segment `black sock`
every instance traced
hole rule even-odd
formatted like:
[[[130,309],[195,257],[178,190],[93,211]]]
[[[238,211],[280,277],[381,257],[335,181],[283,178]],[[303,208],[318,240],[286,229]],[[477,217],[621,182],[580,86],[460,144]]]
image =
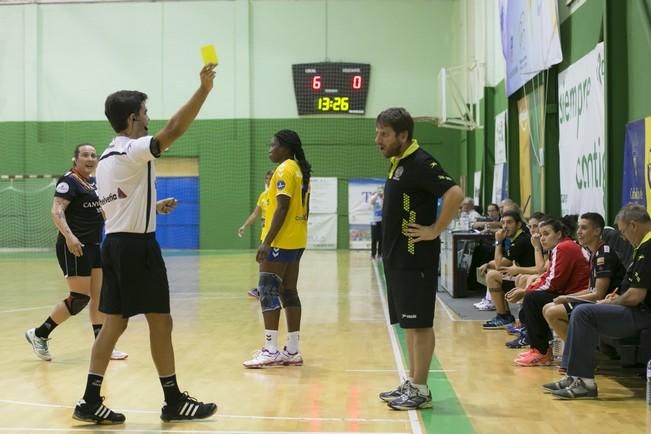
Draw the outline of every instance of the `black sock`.
[[[174,373],[173,375],[165,377],[159,377],[161,384],[163,389],[165,402],[169,405],[172,404],[176,404],[180,399],[181,393],[178,387],[176,376]]]
[[[101,401],[100,395],[100,391],[103,379],[103,376],[95,374],[89,373],[87,379],[86,389],[83,398],[87,403],[95,403]]]
[[[46,339],[48,338],[50,333],[59,325],[53,321],[51,317],[48,317],[46,321],[39,327],[35,329],[35,335],[40,338],[44,338]]]
[[[102,324],[92,324],[93,331],[95,339],[98,335],[102,327]]]
[[[512,316],[510,312],[507,312],[503,314],[498,314],[500,317],[506,319],[511,317]]]

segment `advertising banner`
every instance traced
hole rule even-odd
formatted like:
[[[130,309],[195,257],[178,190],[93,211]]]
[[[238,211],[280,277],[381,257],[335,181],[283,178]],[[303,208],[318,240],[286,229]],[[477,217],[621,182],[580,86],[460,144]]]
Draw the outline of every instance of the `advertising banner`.
[[[369,202],[370,197],[381,187],[385,184],[385,179],[369,178],[349,179],[348,192],[349,237],[350,241],[350,249],[370,249],[371,240],[370,229],[370,225],[373,209]]]
[[[559,73],[559,163],[561,198],[561,209],[563,214],[581,214],[587,212],[595,212],[605,215],[606,187],[606,171],[604,81],[604,43],[599,43],[593,50],[563,71]]]

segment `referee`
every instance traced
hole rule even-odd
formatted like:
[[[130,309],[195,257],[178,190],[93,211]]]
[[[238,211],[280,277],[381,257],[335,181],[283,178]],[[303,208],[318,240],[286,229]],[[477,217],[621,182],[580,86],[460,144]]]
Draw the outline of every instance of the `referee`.
[[[435,343],[433,325],[440,246],[438,238],[456,214],[463,199],[463,192],[430,154],[423,150],[413,138],[413,119],[404,108],[390,108],[379,114],[376,120],[376,132],[375,141],[384,157],[390,159],[391,165],[384,189],[382,257],[387,285],[390,320],[392,324],[398,323],[405,330],[409,361],[409,377],[396,389],[381,393],[379,397],[392,408],[398,410],[412,410],[432,407],[432,396],[426,384]],[[442,196],[442,208],[437,219],[437,199]]]
[[[125,416],[104,406],[100,390],[111,352],[116,342],[126,328],[130,317],[139,314],[144,314],[149,325],[151,353],[159,375],[165,401],[162,408],[161,419],[166,421],[208,418],[217,411],[215,403],[203,403],[180,391],[176,381],[174,355],[171,337],[172,325],[166,269],[159,246],[155,238],[156,213],[170,213],[177,204],[173,198],[156,201],[156,176],[153,161],[189,128],[212,89],[216,65],[205,65],[200,72],[200,87],[155,136],[148,135],[147,95],[137,91],[118,91],[108,96],[105,103],[105,114],[114,130],[118,133],[100,158],[97,170],[98,197],[105,215],[106,238],[102,247],[104,273],[99,310],[105,314],[105,322],[93,346],[85,393],[74,409],[73,418],[81,421],[102,424],[116,424],[125,422]]]

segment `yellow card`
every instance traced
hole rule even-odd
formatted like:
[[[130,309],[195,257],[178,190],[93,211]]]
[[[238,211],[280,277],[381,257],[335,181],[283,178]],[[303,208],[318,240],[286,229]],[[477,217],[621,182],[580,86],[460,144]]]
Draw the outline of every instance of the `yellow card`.
[[[218,59],[216,51],[214,45],[213,46],[212,44],[201,47],[201,52],[204,64],[212,64],[217,65],[218,63]]]

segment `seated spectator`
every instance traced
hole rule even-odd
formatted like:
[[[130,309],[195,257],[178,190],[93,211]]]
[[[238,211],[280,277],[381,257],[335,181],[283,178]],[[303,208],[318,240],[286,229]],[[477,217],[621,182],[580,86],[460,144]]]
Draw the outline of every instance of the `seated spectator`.
[[[540,242],[540,237],[538,225],[545,217],[543,213],[537,212],[530,217],[528,225],[531,236],[531,243],[534,249],[535,259],[535,267],[520,267],[514,266],[505,268],[505,272],[510,275],[515,277],[515,287],[521,288],[525,288],[535,281],[548,267],[548,252],[544,251]],[[514,339],[505,343],[506,347],[515,349],[524,347],[529,345],[528,335],[525,327],[520,321],[516,321],[513,325],[506,327],[507,332],[516,336]]]
[[[514,303],[523,298],[523,303],[521,319],[526,327],[531,348],[513,361],[520,366],[528,366],[549,365],[551,361],[551,349],[549,345],[550,329],[543,315],[543,306],[552,301],[556,296],[564,294],[572,294],[587,288],[590,270],[588,253],[571,238],[573,219],[565,217],[561,220],[551,219],[544,220],[539,224],[540,240],[543,249],[549,251],[549,265],[547,271],[531,284],[525,288],[514,288],[506,294],[507,301]]]
[[[528,267],[535,266],[534,250],[531,243],[529,234],[523,230],[524,223],[519,212],[515,211],[506,211],[502,217],[502,228],[495,233],[495,251],[494,260],[480,267],[480,271],[486,274],[486,283],[496,310],[497,315],[491,320],[483,324],[483,329],[502,329],[516,320],[510,312],[504,296],[505,291],[514,287],[513,278],[505,274],[502,270],[506,267],[514,265]]]
[[[589,285],[587,289],[576,293],[571,298],[564,295],[556,297],[553,302],[544,306],[543,311],[544,316],[550,326],[562,340],[566,340],[569,316],[574,308],[581,304],[595,302],[602,299],[619,286],[625,273],[625,268],[614,251],[601,239],[605,224],[603,217],[597,213],[586,213],[580,216],[577,233],[579,243],[591,252]]]
[[[567,376],[554,383],[544,384],[543,388],[551,392],[553,396],[563,399],[597,399],[598,389],[594,377],[595,360],[594,355],[600,334],[617,338],[633,337],[643,329],[651,328],[651,220],[644,206],[630,203],[620,210],[616,218],[616,223],[621,233],[634,247],[633,263],[628,269],[617,293],[608,294],[605,299],[598,301],[594,304],[581,304],[574,309],[570,318],[564,356],[567,360]]]
[[[476,211],[473,198],[469,197],[465,197],[461,205],[459,218],[463,221],[464,219],[468,221],[471,226],[477,219],[481,217],[481,214]]]
[[[541,274],[547,269],[547,251],[543,250],[541,245],[538,225],[545,217],[544,213],[536,212],[529,219],[528,225],[531,239],[531,243],[534,249],[535,258],[535,262],[534,266],[528,267],[512,265],[503,269],[504,273],[515,278],[515,286],[522,288],[529,286]]]
[[[475,229],[483,231],[486,230],[490,231],[492,229],[490,223],[495,223],[499,224],[500,219],[500,215],[499,208],[497,204],[492,203],[487,206],[487,212],[486,216],[482,216],[475,221],[472,226]],[[500,226],[491,231],[495,232]]]
[[[502,228],[501,217],[502,213],[509,211],[516,211],[520,216],[521,221],[522,219],[521,211],[517,203],[516,203],[510,199],[504,199],[498,208],[497,214],[499,214],[498,221],[490,221],[484,223],[484,230],[481,232],[488,234],[497,232],[498,230]],[[486,311],[496,310],[495,305],[492,300],[490,292],[487,288],[485,297],[477,303],[472,305],[479,310]],[[494,257],[494,245],[489,252],[487,252],[490,257]],[[477,254],[478,257],[482,257],[484,252],[482,252]]]

